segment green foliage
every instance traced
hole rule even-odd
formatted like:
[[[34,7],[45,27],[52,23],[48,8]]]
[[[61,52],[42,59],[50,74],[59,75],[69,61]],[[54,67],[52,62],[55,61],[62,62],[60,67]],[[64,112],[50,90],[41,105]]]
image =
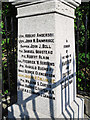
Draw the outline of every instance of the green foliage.
[[[2,72],[6,72],[7,70],[6,71],[7,67],[7,59],[6,55],[7,57],[6,52],[6,39],[3,38],[2,41],[2,45],[1,43],[2,47],[2,63],[3,69],[4,71]],[[3,19],[0,23],[0,28],[1,26],[2,31],[0,31],[1,34],[4,35],[6,34],[5,30],[5,26],[4,21]],[[2,19],[3,18],[5,17],[3,15],[7,12],[4,12],[7,10],[3,10],[1,11],[0,12],[0,16],[3,16]],[[5,78],[4,80],[3,78],[3,84],[7,83],[6,82]],[[5,91],[7,90],[3,91],[3,94],[2,95],[6,93]],[[6,74],[5,77],[6,79]]]
[[[11,83],[9,84],[11,84],[10,89],[13,89],[15,85],[15,83],[13,79],[12,70],[13,72],[14,67],[12,67],[13,51],[12,43],[11,34],[11,23],[10,25],[11,21],[11,17],[13,14],[14,13],[16,14],[14,10],[13,12],[13,8],[11,4],[9,3],[3,3],[2,6],[2,11],[0,11],[0,14],[2,14],[2,21],[0,23],[0,27],[2,28],[2,32],[1,30],[0,32],[2,35],[2,45],[1,43],[2,47],[2,59],[3,75],[3,83],[4,87],[3,94],[7,94],[8,92],[8,87],[9,89],[8,84],[8,65],[10,69],[9,70],[10,79]],[[7,32],[5,29],[5,15],[7,18]],[[15,51],[16,53],[16,41],[15,43],[15,48],[14,53]],[[14,59],[16,60],[18,58],[15,58],[18,56],[16,56],[15,57]],[[16,61],[15,60],[15,64],[16,64]],[[15,40],[17,40],[16,37]],[[8,47],[8,52],[7,50]],[[15,53],[15,55],[17,54]]]
[[[8,90],[4,91],[3,95],[1,91],[0,92],[1,97],[2,96],[6,94],[8,94]]]
[[[89,23],[87,23],[87,49],[86,53],[87,51],[86,59],[86,63],[85,60],[85,45],[86,47],[85,42],[86,38],[85,37],[86,28],[85,30],[86,26],[85,25],[86,14],[88,19],[89,19],[89,13],[90,15],[89,10],[90,12],[89,7],[89,3],[82,3],[76,10],[76,16],[77,16],[78,16],[79,18],[79,42],[78,40],[79,44],[79,50],[78,54],[79,52],[78,59],[79,59],[78,62],[79,69],[78,74],[78,80],[79,84],[78,86],[79,90],[84,90],[85,82],[86,79],[86,85],[87,83],[86,88],[87,86],[86,91],[90,90],[89,75],[90,65],[89,60],[90,62],[90,58],[89,55],[90,57],[89,46],[90,33],[89,28],[90,30],[89,26]],[[75,21],[75,29],[77,32],[77,18],[78,17],[76,17]],[[77,40],[76,42],[76,47],[77,45]],[[86,68],[86,73],[85,70],[85,66]]]

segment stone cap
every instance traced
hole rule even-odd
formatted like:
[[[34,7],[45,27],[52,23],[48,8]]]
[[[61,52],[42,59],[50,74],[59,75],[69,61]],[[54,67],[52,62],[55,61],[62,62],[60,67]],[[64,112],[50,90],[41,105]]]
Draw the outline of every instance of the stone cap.
[[[74,11],[75,8],[80,5],[81,0],[10,0],[8,1],[13,3],[12,4],[16,6],[18,8],[17,11],[17,18],[32,16],[38,15],[45,14],[55,13],[63,15],[68,17],[75,18]]]
[[[81,0],[9,0],[9,2],[11,2],[15,5],[19,5],[23,4],[21,5],[28,3],[37,3],[41,2],[54,1],[61,1],[61,2],[70,4],[74,6],[75,7],[79,6],[80,3],[81,5]]]

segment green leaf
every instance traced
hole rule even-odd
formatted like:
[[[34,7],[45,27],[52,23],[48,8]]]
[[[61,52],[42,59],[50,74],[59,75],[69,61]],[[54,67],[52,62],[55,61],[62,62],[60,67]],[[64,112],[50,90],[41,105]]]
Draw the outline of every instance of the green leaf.
[[[78,78],[78,81],[81,82],[81,80],[82,79]]]

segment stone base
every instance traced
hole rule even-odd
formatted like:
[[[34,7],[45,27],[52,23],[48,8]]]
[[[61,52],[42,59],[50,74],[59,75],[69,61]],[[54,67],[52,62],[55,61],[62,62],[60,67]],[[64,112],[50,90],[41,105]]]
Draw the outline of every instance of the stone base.
[[[33,111],[29,109],[27,109],[24,107],[22,107],[22,105],[15,104],[11,106],[8,108],[8,118],[14,118],[12,119],[17,118],[50,118],[52,117],[42,114],[38,113],[37,111]],[[77,99],[73,102],[72,103],[69,107],[68,105],[67,108],[58,118],[84,118],[84,100],[80,98],[75,98]]]

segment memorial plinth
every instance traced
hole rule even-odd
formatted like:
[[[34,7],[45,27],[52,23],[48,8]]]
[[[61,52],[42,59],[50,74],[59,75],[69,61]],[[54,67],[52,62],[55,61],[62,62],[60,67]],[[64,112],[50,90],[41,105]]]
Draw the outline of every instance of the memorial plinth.
[[[83,118],[84,112],[84,103],[83,99],[77,98],[76,95],[76,79],[75,56],[75,45],[74,22],[74,17],[75,19],[74,13],[76,6],[78,6],[80,2],[76,1],[66,0],[36,0],[32,1],[28,0],[27,1],[23,0],[25,1],[19,1],[12,3],[16,5],[18,14],[17,13],[18,23],[18,72],[17,93],[18,93],[17,104],[12,105],[8,110],[8,117],[10,118],[14,117],[15,118],[67,118]]]

